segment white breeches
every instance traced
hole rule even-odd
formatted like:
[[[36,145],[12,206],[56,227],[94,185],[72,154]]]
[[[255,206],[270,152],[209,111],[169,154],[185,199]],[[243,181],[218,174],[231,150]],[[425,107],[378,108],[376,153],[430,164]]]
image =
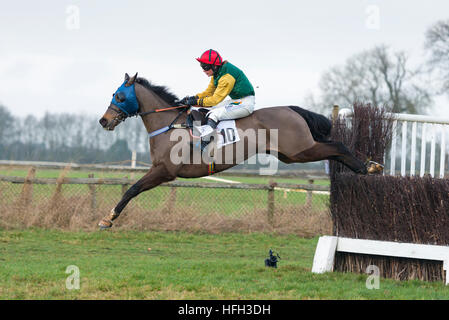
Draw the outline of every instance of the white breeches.
[[[229,120],[241,118],[248,116],[253,113],[255,104],[255,96],[248,96],[241,99],[231,99],[225,100],[215,106],[211,108],[207,115],[208,117],[216,122],[223,120]]]

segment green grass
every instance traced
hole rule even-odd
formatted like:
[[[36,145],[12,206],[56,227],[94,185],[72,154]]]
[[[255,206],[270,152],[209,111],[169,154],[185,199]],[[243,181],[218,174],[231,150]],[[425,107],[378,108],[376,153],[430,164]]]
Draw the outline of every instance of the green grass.
[[[230,233],[218,235],[169,232],[67,232],[43,230],[0,231],[0,299],[449,299],[449,290],[441,282],[429,283],[418,281],[403,282],[381,279],[379,290],[368,290],[365,285],[368,275],[346,274],[340,273],[314,274],[310,273],[317,238],[304,239],[293,236],[279,236],[263,234]],[[66,268],[70,265],[76,265],[80,271],[80,290],[66,290]],[[277,269],[263,267],[269,248],[278,251],[282,258]]]

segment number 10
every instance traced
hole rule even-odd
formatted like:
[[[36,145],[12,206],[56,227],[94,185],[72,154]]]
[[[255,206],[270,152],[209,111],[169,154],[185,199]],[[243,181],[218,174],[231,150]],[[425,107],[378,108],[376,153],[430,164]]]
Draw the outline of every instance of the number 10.
[[[235,136],[234,129],[232,128],[226,128],[226,130],[224,129],[221,130],[220,133],[223,137],[223,143],[225,144],[229,142],[234,142],[236,138]]]

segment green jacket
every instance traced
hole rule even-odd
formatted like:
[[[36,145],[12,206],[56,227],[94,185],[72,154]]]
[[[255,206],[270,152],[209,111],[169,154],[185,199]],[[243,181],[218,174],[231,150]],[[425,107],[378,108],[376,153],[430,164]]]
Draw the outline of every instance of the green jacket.
[[[247,96],[255,95],[254,89],[245,74],[238,68],[230,63],[225,61],[218,71],[216,75],[213,76],[208,87],[204,92],[197,94],[198,100],[198,105],[205,106],[214,106],[221,102],[228,95],[233,99],[240,99]]]

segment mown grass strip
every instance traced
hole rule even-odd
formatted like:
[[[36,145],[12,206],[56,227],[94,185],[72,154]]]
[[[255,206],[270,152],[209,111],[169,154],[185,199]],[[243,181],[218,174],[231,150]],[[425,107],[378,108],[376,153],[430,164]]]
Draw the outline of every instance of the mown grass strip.
[[[0,231],[0,299],[449,299],[449,289],[439,282],[431,283],[416,281],[401,282],[385,279],[380,279],[380,290],[370,290],[366,288],[367,274],[330,273],[319,275],[310,273],[317,238],[305,239],[294,236],[281,236],[262,234],[229,233],[218,235],[171,232],[66,232],[36,229],[24,231]],[[80,290],[66,290],[66,267],[74,264],[80,269]],[[282,259],[278,269],[264,268],[264,260],[267,256],[269,247],[280,253]]]

